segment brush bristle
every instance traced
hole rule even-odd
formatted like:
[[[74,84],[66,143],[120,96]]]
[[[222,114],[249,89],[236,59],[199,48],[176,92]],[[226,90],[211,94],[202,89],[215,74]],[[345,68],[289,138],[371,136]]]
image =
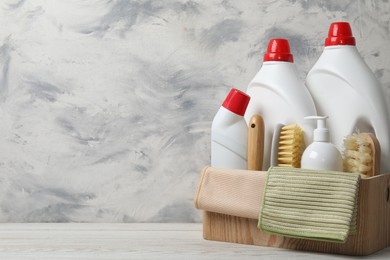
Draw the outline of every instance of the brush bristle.
[[[346,137],[344,140],[344,152],[343,157],[344,165],[344,172],[350,172],[359,173],[367,175],[372,168],[372,160],[373,162],[372,154],[372,150],[368,141],[360,134],[355,133]]]
[[[294,124],[295,125],[288,125],[281,128],[279,140],[278,155],[278,166],[287,167],[300,168],[301,157],[303,152],[304,146],[304,136],[303,131],[298,125]]]

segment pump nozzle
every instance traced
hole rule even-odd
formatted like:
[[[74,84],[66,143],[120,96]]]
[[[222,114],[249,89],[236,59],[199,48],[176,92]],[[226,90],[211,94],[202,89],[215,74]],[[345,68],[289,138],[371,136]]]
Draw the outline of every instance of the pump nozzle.
[[[326,125],[326,121],[328,118],[328,116],[309,116],[304,118],[306,120],[317,120],[317,127],[314,131],[313,140],[315,142],[329,142],[330,137],[329,132],[329,131]]]

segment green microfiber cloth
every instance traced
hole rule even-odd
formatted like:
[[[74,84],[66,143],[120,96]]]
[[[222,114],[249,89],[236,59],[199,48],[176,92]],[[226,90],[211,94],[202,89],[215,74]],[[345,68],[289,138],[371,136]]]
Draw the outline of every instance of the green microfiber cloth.
[[[269,169],[265,187],[262,205],[260,211],[258,226],[261,230],[286,236],[306,239],[327,241],[334,242],[345,242],[349,234],[356,231],[357,202],[360,174],[329,171],[308,170],[304,169],[277,167],[272,167]]]

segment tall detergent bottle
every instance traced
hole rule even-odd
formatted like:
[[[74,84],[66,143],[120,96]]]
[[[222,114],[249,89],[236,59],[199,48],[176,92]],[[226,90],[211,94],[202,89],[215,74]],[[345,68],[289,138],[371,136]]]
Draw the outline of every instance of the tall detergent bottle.
[[[355,45],[355,38],[353,37],[350,25],[346,22],[337,22],[331,24],[323,53],[308,74],[306,81],[307,86],[313,97],[319,114],[328,115],[329,117],[328,126],[331,133],[331,140],[341,151],[344,137],[356,131],[374,133],[378,139],[381,147],[381,172],[388,172],[390,169],[390,130],[389,117],[386,102],[380,85],[372,72],[361,57]]]
[[[289,42],[285,39],[271,39],[264,57],[263,64],[261,68],[250,83],[247,90],[247,94],[251,97],[245,116],[247,124],[253,114],[258,114],[262,116],[264,121],[264,155],[263,170],[267,170],[270,165],[271,143],[275,127],[279,124],[298,124],[304,131],[306,144],[311,140],[314,127],[303,119],[307,116],[317,115],[315,106],[310,93],[299,78],[297,70],[293,62],[293,56],[290,51]]]
[[[250,99],[248,95],[239,90],[232,88],[222,105],[213,119],[211,133],[211,166],[222,168],[243,169],[247,169],[247,150],[248,128],[244,118],[245,112]]]

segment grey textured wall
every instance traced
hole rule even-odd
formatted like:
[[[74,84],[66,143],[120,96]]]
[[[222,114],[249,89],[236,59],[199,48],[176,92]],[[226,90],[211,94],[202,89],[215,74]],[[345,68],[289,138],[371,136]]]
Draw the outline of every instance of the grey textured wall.
[[[263,53],[270,37],[288,37],[302,79],[321,53],[329,24],[341,20],[350,22],[361,54],[382,83],[389,98],[390,80],[390,5],[387,0],[311,1],[284,0],[274,1],[244,1],[216,0],[200,1],[172,0],[159,1],[143,0],[97,0],[43,1],[5,0],[0,3],[0,221],[7,222],[79,221],[84,222],[174,222],[187,222],[200,221],[200,213],[194,210],[192,201],[200,169],[209,162],[211,120],[231,86],[244,90],[261,65]]]

